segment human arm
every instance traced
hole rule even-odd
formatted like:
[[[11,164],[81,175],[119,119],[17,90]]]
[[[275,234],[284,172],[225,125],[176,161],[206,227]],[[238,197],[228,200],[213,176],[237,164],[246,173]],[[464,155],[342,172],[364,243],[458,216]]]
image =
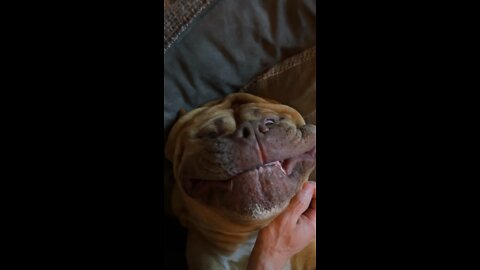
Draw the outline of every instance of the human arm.
[[[316,237],[316,183],[310,181],[304,184],[302,188],[291,201],[286,210],[272,221],[268,226],[259,231],[256,242],[251,254],[248,266],[248,270],[266,269],[271,270],[277,270],[282,269],[291,257],[306,247]]]

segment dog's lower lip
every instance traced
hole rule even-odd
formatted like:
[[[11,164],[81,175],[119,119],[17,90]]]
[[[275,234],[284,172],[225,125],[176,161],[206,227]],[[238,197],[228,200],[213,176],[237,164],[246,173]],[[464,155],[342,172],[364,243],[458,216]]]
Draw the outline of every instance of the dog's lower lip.
[[[272,166],[276,166],[280,168],[284,176],[290,177],[298,161],[305,160],[310,160],[315,159],[316,151],[316,146],[310,150],[300,155],[289,158],[282,160],[273,161],[256,167],[250,170],[246,170],[231,177],[227,179],[221,180],[196,179],[190,179],[190,184],[194,181],[218,182],[225,182],[230,181],[229,186],[230,186],[235,178],[243,174],[248,173],[252,171],[258,170],[262,170]]]
[[[198,179],[192,178],[187,181],[187,187],[191,187],[195,184],[193,183],[203,182],[207,182],[211,183],[215,182],[219,183],[221,182],[226,183],[226,187],[227,185],[231,190],[233,182],[235,178],[253,171],[259,171],[260,173],[265,170],[268,170],[270,166],[271,167],[279,167],[284,175],[284,176],[288,176],[281,163],[282,161],[275,161],[269,163],[258,166],[256,168],[244,171],[236,175],[235,175],[228,179],[222,180],[214,180]]]

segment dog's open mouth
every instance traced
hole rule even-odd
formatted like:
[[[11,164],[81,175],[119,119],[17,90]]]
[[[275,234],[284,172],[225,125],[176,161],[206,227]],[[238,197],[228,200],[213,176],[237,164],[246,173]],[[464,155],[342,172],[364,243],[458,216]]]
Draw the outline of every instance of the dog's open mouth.
[[[308,168],[314,166],[316,154],[316,146],[314,148],[300,155],[285,159],[269,162],[251,169],[248,169],[228,179],[222,180],[188,179],[182,183],[185,190],[190,196],[195,197],[203,196],[210,191],[230,192],[237,188],[242,188],[241,194],[247,194],[253,188],[259,184],[264,191],[268,186],[289,185],[292,183],[297,183]]]
[[[306,161],[311,161],[315,159],[316,150],[316,146],[313,149],[307,152],[297,156],[282,160],[267,163],[263,165],[259,166],[254,169],[253,170],[258,170],[260,172],[261,172],[265,170],[273,170],[274,168],[278,168],[283,174],[285,176],[291,176],[294,169],[299,162]],[[250,171],[253,171],[249,170],[247,171],[242,173],[242,174]],[[236,177],[235,175],[234,178]]]

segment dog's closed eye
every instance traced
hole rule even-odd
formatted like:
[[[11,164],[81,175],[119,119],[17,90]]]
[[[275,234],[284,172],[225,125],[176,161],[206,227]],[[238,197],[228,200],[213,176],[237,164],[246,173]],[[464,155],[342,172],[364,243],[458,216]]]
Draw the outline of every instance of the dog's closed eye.
[[[219,135],[217,132],[213,131],[211,133],[210,131],[207,135],[208,138],[213,139],[217,138]]]
[[[264,124],[268,126],[274,124],[276,121],[273,119],[266,119],[264,123]]]

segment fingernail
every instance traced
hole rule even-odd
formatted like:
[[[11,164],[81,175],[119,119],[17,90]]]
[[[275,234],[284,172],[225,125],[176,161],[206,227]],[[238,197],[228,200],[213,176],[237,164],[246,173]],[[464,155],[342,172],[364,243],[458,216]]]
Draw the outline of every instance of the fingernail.
[[[306,189],[308,184],[308,181],[304,182],[304,183],[302,187],[302,189]]]
[[[303,204],[307,204],[309,203],[311,199],[311,195],[308,189],[308,181],[304,183],[302,187],[302,191],[298,194],[300,199]]]

